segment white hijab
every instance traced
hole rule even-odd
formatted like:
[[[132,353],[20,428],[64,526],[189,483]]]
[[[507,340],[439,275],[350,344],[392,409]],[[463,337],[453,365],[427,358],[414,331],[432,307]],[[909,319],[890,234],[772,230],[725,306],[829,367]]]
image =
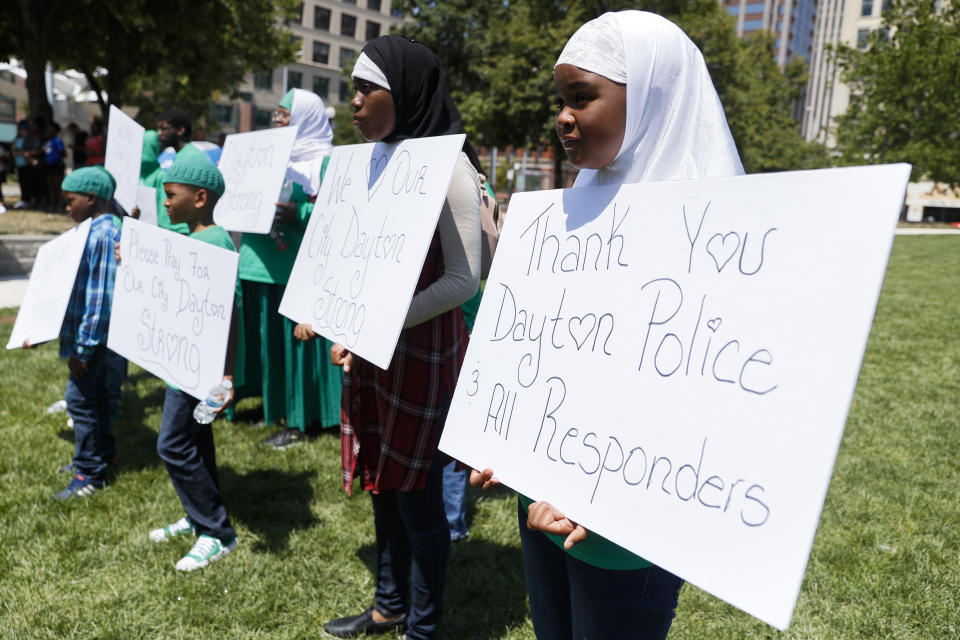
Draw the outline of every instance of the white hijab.
[[[569,40],[556,64],[570,64],[626,85],[626,123],[623,144],[612,163],[598,170],[580,170],[574,187],[665,180],[742,175],[743,169],[721,105],[699,50],[680,28],[664,18],[651,13],[633,10],[607,13],[583,25]]]
[[[291,111],[290,126],[298,126],[298,132],[291,153],[285,179],[300,184],[306,193],[313,195],[318,193],[320,185],[320,175],[324,158],[329,155],[332,149],[333,132],[322,99],[312,92],[300,89],[294,89]]]

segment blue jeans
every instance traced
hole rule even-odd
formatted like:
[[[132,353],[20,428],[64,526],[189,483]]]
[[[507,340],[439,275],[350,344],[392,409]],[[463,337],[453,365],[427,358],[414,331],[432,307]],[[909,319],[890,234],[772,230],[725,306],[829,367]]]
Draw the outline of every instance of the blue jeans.
[[[371,495],[373,503],[377,550],[377,583],[374,607],[387,618],[407,612],[407,637],[416,640],[427,640],[434,637],[441,612],[447,563],[450,546],[450,537],[444,511],[442,491],[443,472],[436,455],[425,488],[412,492],[387,491]]]
[[[467,470],[455,471],[457,461],[452,461],[443,468],[443,498],[446,517],[452,542],[466,538],[469,533],[465,518],[466,512],[466,494]]]
[[[613,570],[594,567],[571,556],[540,532],[530,531],[526,525],[526,511],[518,505],[520,534],[532,620],[537,640],[565,640],[589,638],[593,640],[661,640],[667,637],[673,618],[683,580],[656,566],[633,570]]]
[[[108,413],[111,423],[119,413],[119,407],[122,397],[122,387],[127,377],[128,363],[126,359],[107,348],[105,357],[106,379],[106,389],[108,401]],[[116,458],[116,446],[114,438],[111,432],[107,441],[107,452],[111,461]]]
[[[74,467],[77,472],[101,480],[105,478],[109,464],[115,452],[115,446],[110,425],[108,380],[106,363],[107,351],[105,345],[95,348],[87,364],[87,372],[80,377],[70,373],[67,383],[65,398],[68,413],[73,420],[75,440]]]
[[[187,515],[196,528],[197,534],[206,534],[225,542],[231,540],[235,535],[220,495],[213,432],[210,424],[202,425],[194,421],[192,413],[198,401],[184,392],[167,386],[163,409],[162,422],[157,444],[157,450],[168,471],[170,479]]]

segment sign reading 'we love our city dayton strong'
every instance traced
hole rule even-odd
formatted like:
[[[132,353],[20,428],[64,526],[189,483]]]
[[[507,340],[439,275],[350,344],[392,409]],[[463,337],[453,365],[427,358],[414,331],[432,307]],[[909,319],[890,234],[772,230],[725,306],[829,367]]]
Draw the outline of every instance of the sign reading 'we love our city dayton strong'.
[[[281,314],[299,323],[309,323],[318,334],[345,345],[351,351],[385,370],[391,360],[453,175],[464,140],[464,134],[405,140],[394,144],[383,143],[341,146],[334,149],[279,309]]]
[[[441,450],[477,469],[492,468],[499,480],[533,499],[549,501],[571,519],[780,629],[788,627],[803,577],[866,344],[910,170],[907,164],[867,167],[527,193],[514,195],[440,444]]]

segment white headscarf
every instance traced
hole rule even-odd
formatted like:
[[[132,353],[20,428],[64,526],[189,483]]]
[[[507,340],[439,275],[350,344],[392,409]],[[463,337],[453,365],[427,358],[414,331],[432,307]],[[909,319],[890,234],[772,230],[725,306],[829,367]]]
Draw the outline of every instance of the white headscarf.
[[[743,169],[721,105],[699,50],[678,27],[661,16],[641,11],[621,11],[604,15],[583,25],[569,40],[556,64],[570,64],[620,83],[626,81],[626,123],[623,143],[613,162],[598,170],[581,169],[575,187],[662,180],[728,176],[743,174]]]
[[[312,195],[318,193],[320,185],[320,175],[324,158],[329,155],[332,149],[333,132],[322,99],[312,92],[300,89],[294,89],[291,111],[290,126],[298,126],[298,132],[291,153],[285,178],[301,185],[308,194]]]

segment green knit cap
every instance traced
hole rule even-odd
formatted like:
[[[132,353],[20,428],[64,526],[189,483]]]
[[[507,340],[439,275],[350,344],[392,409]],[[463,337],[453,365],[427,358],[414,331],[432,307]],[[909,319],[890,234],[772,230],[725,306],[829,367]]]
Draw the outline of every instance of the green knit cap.
[[[116,185],[115,179],[107,170],[100,166],[77,168],[65,178],[61,185],[61,191],[86,194],[91,192],[96,197],[108,200],[112,198]]]
[[[278,106],[292,111],[292,106],[294,94],[294,89],[290,89],[285,95],[278,105]]]
[[[221,197],[226,189],[222,174],[216,166],[204,154],[193,154],[189,156],[178,154],[173,164],[165,171],[164,184],[171,183],[176,183],[200,187],[216,193]]]

